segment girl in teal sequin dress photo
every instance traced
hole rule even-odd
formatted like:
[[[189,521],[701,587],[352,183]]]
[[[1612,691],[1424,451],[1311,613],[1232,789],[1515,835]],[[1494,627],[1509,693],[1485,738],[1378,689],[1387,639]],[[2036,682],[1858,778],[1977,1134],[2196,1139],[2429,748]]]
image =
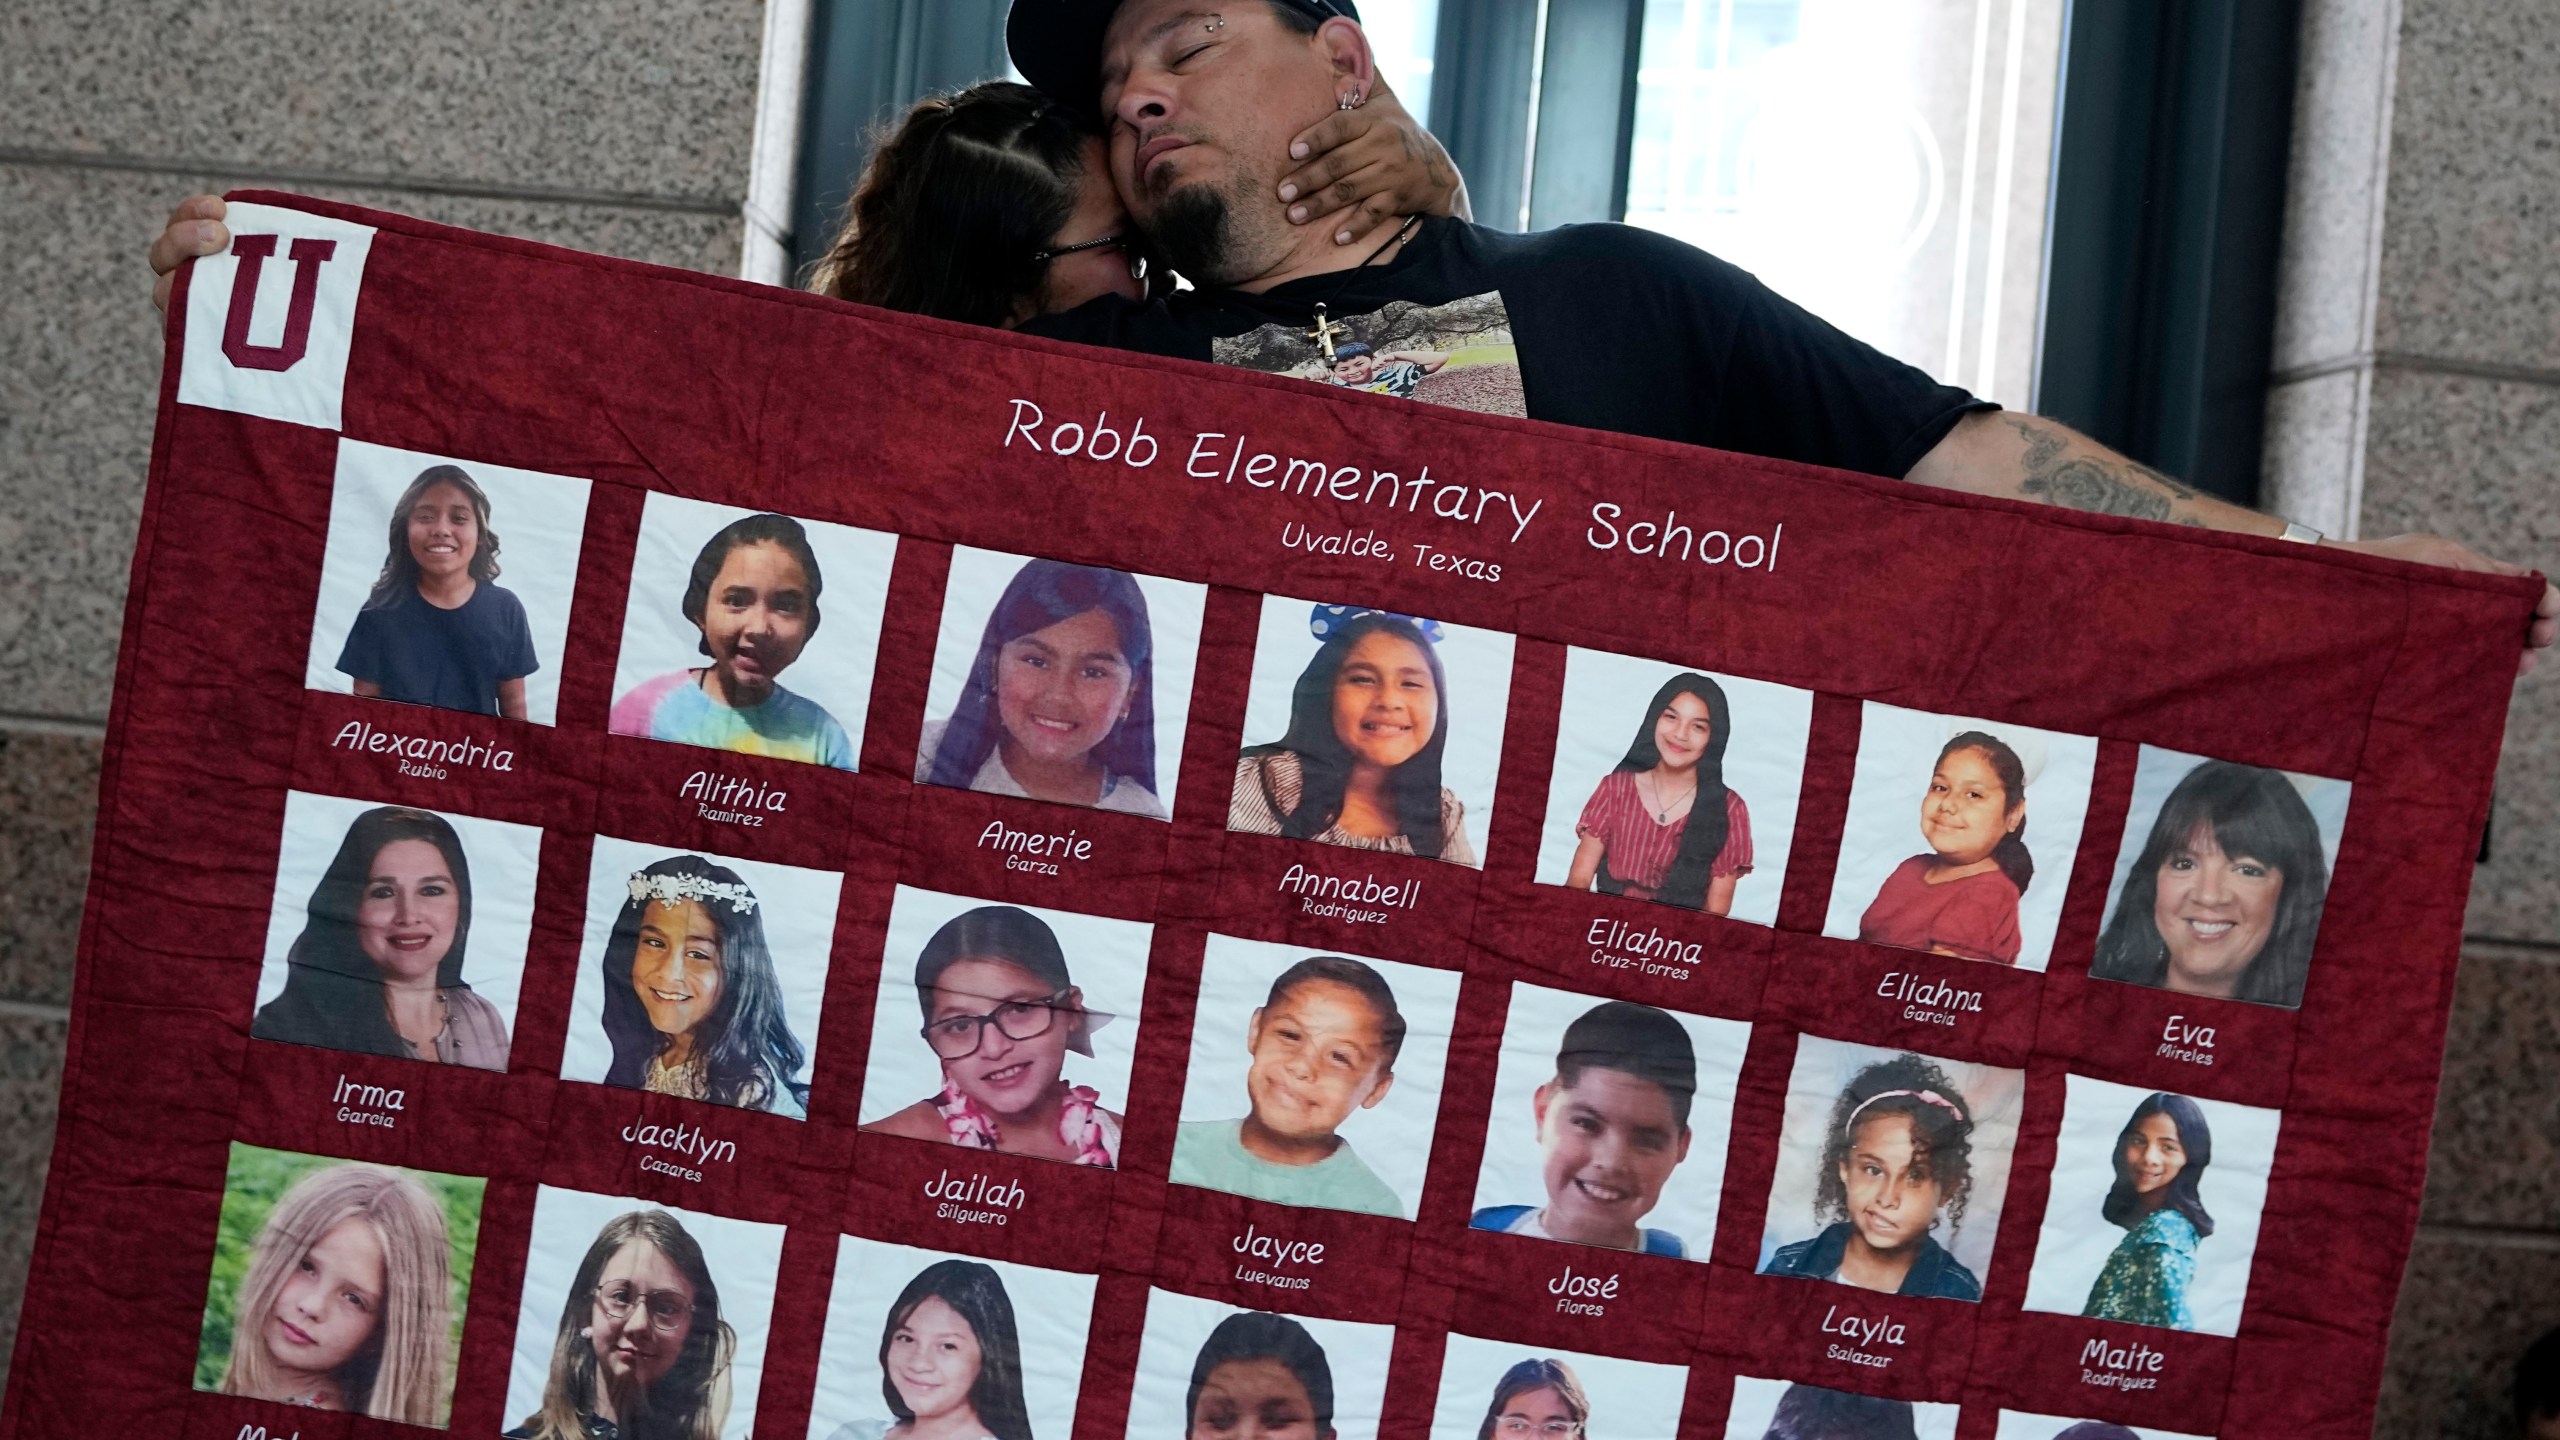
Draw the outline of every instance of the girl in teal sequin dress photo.
[[[2214,1222],[2201,1200],[2199,1186],[2212,1158],[2211,1130],[2199,1104],[2184,1096],[2154,1092],[2137,1106],[2118,1139],[2115,1157],[2116,1180],[2101,1209],[2105,1220],[2127,1230],[2094,1282],[2082,1313],[2087,1317],[2191,1330],[2195,1323],[2188,1299],[2200,1242],[2214,1233]]]

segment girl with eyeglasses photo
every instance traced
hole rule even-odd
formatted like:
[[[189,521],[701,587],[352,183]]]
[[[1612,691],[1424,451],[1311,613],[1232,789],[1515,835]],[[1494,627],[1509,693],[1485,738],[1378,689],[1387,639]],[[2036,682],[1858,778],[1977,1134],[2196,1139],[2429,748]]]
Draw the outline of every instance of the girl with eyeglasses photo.
[[[1093,1057],[1092,1035],[1115,1017],[1086,1008],[1055,934],[1043,920],[1019,907],[991,905],[970,909],[941,926],[918,954],[913,982],[920,1010],[919,1035],[937,1059],[944,1084],[939,1092],[863,1127],[866,1131],[1104,1168],[1116,1168],[1122,1121],[1092,1086],[1072,1083],[1064,1075],[1067,1052]]]
[[[1562,1360],[1544,1357],[1524,1360],[1511,1366],[1498,1381],[1475,1440],[1572,1440],[1584,1434],[1592,1406],[1576,1373]]]
[[[511,1440],[719,1440],[729,1409],[736,1334],[722,1318],[718,1291],[700,1245],[675,1217],[661,1209],[628,1212],[606,1223],[583,1257],[566,1295],[539,1409],[504,1434]]]

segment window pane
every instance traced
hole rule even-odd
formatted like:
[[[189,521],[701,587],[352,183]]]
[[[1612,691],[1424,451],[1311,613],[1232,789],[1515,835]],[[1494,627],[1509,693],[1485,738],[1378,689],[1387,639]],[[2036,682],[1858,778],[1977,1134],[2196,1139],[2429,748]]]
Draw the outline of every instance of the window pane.
[[[1381,72],[1407,111],[1419,120],[1427,121],[1430,111],[1433,62],[1439,0],[1359,0],[1360,15]]]
[[[2058,84],[2063,0],[1647,0],[1626,218],[1716,252],[1847,331],[1935,374],[2013,406],[2030,403],[2048,173]]]

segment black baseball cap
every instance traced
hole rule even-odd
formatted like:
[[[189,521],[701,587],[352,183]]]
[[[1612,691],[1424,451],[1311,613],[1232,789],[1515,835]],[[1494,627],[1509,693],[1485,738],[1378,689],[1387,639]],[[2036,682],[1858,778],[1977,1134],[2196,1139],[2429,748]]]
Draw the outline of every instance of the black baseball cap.
[[[1007,49],[1013,64],[1032,85],[1062,104],[1088,117],[1099,117],[1103,37],[1122,0],[1013,0],[1006,24]],[[1319,21],[1336,17],[1359,21],[1355,0],[1275,0]],[[1261,4],[1266,0],[1224,0],[1237,5]]]

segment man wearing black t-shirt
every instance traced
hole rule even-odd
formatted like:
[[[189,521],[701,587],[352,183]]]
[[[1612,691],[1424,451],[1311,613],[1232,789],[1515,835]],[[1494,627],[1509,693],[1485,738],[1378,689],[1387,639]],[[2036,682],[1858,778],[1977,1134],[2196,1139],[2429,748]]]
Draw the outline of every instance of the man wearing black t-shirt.
[[[1023,327],[1056,338],[1303,375],[1328,366],[1344,342],[1378,347],[1389,306],[1403,334],[1444,314],[1517,347],[1515,391],[1460,385],[1467,372],[1452,366],[1418,385],[1414,397],[1542,419],[1890,476],[1928,485],[2182,524],[2316,541],[2316,531],[2205,496],[2053,421],[2005,412],[1849,337],[1725,262],[1669,237],[1623,225],[1596,223],[1519,236],[1449,219],[1414,217],[1379,231],[1383,244],[1340,247],[1327,232],[1294,228],[1283,213],[1290,140],[1322,112],[1359,105],[1376,83],[1373,58],[1349,0],[1015,0],[1007,25],[1010,55],[1033,84],[1105,126],[1120,195],[1167,261],[1201,288],[1136,305],[1113,296]],[[2523,573],[2437,536],[2407,535],[2346,545],[2373,553],[2467,569]],[[2527,662],[2560,631],[2560,589],[2547,587],[2528,640]]]

